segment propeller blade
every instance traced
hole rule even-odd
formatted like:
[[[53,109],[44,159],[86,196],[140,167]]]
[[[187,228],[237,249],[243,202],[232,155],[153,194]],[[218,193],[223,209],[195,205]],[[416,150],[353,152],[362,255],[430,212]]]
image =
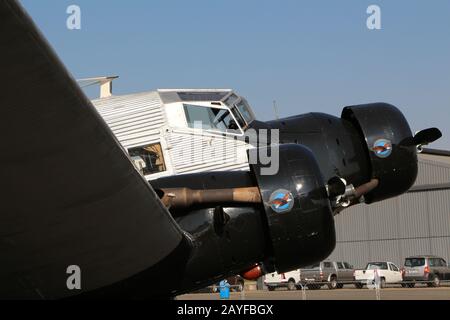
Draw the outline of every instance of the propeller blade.
[[[441,138],[442,136],[442,132],[437,128],[430,128],[421,131],[417,133],[413,139],[415,145],[426,145],[431,143]]]

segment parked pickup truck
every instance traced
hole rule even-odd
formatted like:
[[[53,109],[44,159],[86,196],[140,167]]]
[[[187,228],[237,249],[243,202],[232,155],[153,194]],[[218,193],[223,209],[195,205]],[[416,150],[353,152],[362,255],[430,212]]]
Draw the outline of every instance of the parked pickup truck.
[[[380,288],[384,288],[386,284],[390,284],[403,283],[402,274],[400,270],[394,263],[390,262],[372,262],[367,264],[366,268],[363,270],[356,270],[354,273],[354,279],[356,283],[356,288],[361,288],[365,285],[374,284],[379,283]]]
[[[307,286],[311,289],[316,289],[321,287],[327,285],[329,289],[338,289],[342,288],[345,284],[353,282],[353,276],[354,268],[349,263],[345,262],[326,261],[318,264],[313,265],[307,268],[300,269],[301,283]]]
[[[309,267],[282,274],[274,273],[265,276],[265,284],[268,288],[270,292],[276,288],[285,287],[289,290],[293,290],[301,288],[304,285],[311,289],[315,289],[325,285],[330,289],[342,288],[344,284],[353,282],[353,268],[348,262],[330,262],[326,261],[313,265]]]
[[[276,273],[267,274],[264,279],[264,283],[267,287],[269,291],[273,291],[277,288],[286,288],[289,290],[294,290],[299,289],[300,285],[300,270],[297,270],[289,272],[280,274]]]

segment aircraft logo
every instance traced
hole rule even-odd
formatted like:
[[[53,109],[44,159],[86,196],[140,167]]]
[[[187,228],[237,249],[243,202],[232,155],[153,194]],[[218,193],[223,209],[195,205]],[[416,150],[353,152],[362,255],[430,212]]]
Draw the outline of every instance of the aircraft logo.
[[[385,158],[389,157],[392,153],[393,148],[392,145],[391,141],[390,141],[386,139],[380,139],[375,142],[373,147],[372,149],[377,157],[381,158]]]
[[[270,201],[269,203],[273,211],[274,211],[278,213],[282,213],[291,211],[294,205],[294,198],[291,192],[288,191],[283,189],[280,189],[271,194]]]

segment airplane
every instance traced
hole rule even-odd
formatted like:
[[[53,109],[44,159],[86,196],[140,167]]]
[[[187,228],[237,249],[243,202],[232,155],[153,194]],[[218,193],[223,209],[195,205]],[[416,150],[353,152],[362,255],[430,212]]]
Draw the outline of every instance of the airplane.
[[[204,287],[232,275],[240,274],[247,279],[256,279],[265,273],[289,271],[325,259],[336,245],[334,216],[350,206],[362,203],[370,204],[400,195],[412,187],[417,175],[417,152],[425,145],[443,136],[436,127],[413,134],[403,114],[391,104],[381,103],[345,107],[340,118],[315,112],[266,122],[256,120],[249,112],[248,120],[235,104],[214,98],[215,105],[235,113],[236,123],[228,123],[226,130],[279,130],[279,144],[272,144],[269,138],[245,149],[248,159],[258,159],[262,151],[280,156],[277,174],[263,175],[266,164],[261,160],[246,163],[240,170],[222,170],[190,172],[147,179],[136,163],[140,161],[125,148],[70,74],[18,1],[0,1],[0,44],[1,96],[0,134],[3,143],[0,158],[1,199],[0,208],[0,299],[99,299],[118,298],[141,299],[166,299]],[[80,287],[69,287],[71,265],[80,267]]]

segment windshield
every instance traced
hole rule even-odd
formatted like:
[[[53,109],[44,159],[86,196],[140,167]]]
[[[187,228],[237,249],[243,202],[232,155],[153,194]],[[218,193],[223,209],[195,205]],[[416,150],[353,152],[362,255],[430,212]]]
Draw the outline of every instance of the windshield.
[[[239,128],[231,113],[225,109],[198,106],[194,105],[188,105],[184,105],[187,123],[190,128],[195,128],[199,127],[205,130],[216,130],[226,132],[240,133]]]
[[[366,268],[368,270],[374,270],[379,269],[384,270],[388,270],[388,266],[386,262],[377,262],[373,263],[369,263]]]
[[[407,260],[406,258],[405,265],[407,267],[420,267],[425,265],[425,259],[423,258],[408,258]]]
[[[235,94],[234,93],[232,94],[224,100],[224,103],[230,107],[232,107],[239,99],[239,97]]]
[[[236,103],[236,108],[237,108],[239,112],[245,120],[247,124],[250,124],[254,119],[254,117],[250,108],[248,104],[245,100],[241,100],[237,105]]]
[[[248,103],[245,99],[240,97],[233,93],[226,98],[222,102],[229,106],[233,114],[237,120],[240,126],[244,129],[252,122],[256,119]]]

